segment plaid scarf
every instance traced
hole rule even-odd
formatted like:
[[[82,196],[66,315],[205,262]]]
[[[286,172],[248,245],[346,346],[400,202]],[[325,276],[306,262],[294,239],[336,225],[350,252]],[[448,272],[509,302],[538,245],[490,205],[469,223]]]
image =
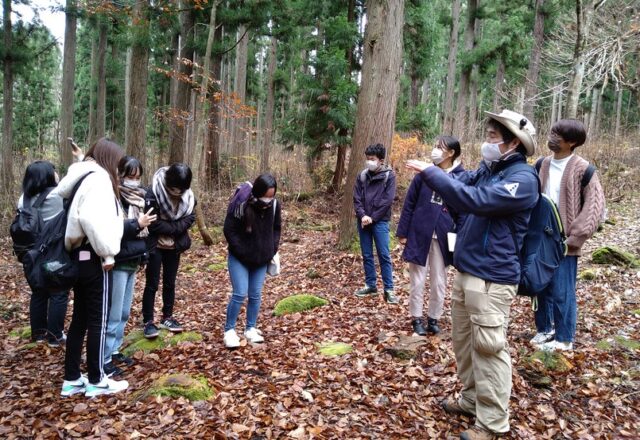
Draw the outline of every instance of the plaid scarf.
[[[131,187],[120,184],[119,188],[121,199],[129,204],[129,208],[126,217],[129,219],[138,219],[145,206],[145,196],[146,192],[144,188],[140,187]],[[138,233],[138,237],[143,238],[149,235],[148,229],[146,227]]]
[[[152,190],[157,200],[159,208],[159,216],[165,220],[177,220],[192,213],[195,205],[195,198],[191,189],[185,190],[180,199],[175,199],[168,194],[165,184],[165,174],[169,167],[162,167],[156,171],[153,177],[152,186]]]

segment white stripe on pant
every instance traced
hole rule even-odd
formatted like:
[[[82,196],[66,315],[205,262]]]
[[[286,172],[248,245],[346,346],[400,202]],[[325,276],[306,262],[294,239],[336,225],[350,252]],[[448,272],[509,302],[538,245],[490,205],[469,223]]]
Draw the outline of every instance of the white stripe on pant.
[[[101,382],[105,375],[104,370],[104,349],[106,337],[106,329],[108,320],[110,303],[109,305],[109,276],[108,272],[103,269],[103,291],[102,314],[102,320],[100,336],[99,362],[100,380]]]
[[[430,292],[427,316],[434,319],[440,319],[443,313],[447,276],[447,271],[437,238],[433,237],[425,267],[409,262],[410,285],[409,310],[412,317],[419,318],[423,316],[424,295],[424,289],[426,278],[429,273]]]

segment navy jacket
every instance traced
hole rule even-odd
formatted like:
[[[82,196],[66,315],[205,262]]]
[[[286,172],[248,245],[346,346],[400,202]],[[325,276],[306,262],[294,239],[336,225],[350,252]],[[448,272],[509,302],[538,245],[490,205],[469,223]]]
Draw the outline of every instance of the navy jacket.
[[[484,280],[501,284],[518,285],[520,280],[520,268],[519,255],[528,226],[530,215],[539,197],[537,176],[533,167],[523,166],[527,159],[521,154],[516,154],[490,168],[483,162],[478,170],[465,172],[456,179],[452,179],[443,171],[436,167],[429,167],[420,174],[427,185],[439,193],[450,207],[461,214],[468,214],[458,233],[454,253],[454,265],[458,270],[478,277]]]
[[[359,174],[355,183],[353,195],[355,213],[359,221],[365,216],[371,217],[374,223],[381,221],[389,221],[391,218],[392,204],[395,197],[396,187],[396,179],[395,174],[390,167],[384,167],[375,173],[368,171],[364,174],[365,178],[363,183],[361,177],[363,173]],[[384,177],[388,172],[388,178]]]
[[[432,237],[435,230],[445,265],[452,265],[452,254],[448,251],[447,240],[447,233],[455,230],[455,226],[447,207],[440,196],[425,184],[421,176],[417,174],[412,180],[405,199],[396,234],[400,238],[408,238],[402,255],[404,260],[425,267],[432,241]],[[450,176],[461,175],[464,171],[463,165],[458,165],[451,171]]]

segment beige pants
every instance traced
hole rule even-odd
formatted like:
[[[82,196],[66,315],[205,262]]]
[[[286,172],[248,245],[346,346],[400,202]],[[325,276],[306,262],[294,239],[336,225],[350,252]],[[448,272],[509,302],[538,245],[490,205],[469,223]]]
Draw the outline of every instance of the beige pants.
[[[511,362],[506,337],[510,307],[518,286],[491,283],[466,273],[460,273],[455,277],[452,293],[452,340],[457,363],[458,375],[463,384],[459,403],[463,409],[476,414],[476,424],[495,433],[504,433],[509,431],[509,422],[508,405],[512,384]]]
[[[427,314],[428,318],[438,319],[442,316],[446,289],[447,271],[437,239],[433,238],[431,244],[429,254],[425,266],[421,266],[413,263],[409,263],[410,287],[409,306],[409,310],[412,317],[418,318],[423,316],[424,294],[424,287],[427,275],[429,273],[430,293]]]

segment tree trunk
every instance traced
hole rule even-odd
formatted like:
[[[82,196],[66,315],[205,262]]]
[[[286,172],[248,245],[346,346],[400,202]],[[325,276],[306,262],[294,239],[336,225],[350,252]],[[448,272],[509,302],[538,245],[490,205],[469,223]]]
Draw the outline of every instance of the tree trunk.
[[[339,191],[344,177],[345,166],[347,149],[348,145],[346,144],[339,144],[338,149],[336,163],[333,175],[332,182],[327,192],[330,193],[335,193]]]
[[[175,83],[174,99],[170,109],[171,113],[169,156],[169,163],[184,162],[184,153],[188,127],[190,110],[190,100],[191,88],[190,83],[192,71],[193,51],[194,14],[193,10],[189,7],[190,3],[186,0],[180,0],[180,33],[176,65],[177,80]]]
[[[265,121],[265,135],[262,153],[261,167],[261,171],[265,172],[269,171],[269,158],[273,136],[274,118],[275,95],[274,90],[274,80],[276,68],[276,60],[277,41],[276,37],[272,35],[269,53],[269,58],[267,72],[267,95]]]
[[[73,137],[73,121],[74,99],[76,43],[77,12],[75,0],[66,0],[65,15],[65,31],[62,76],[61,107],[60,114],[60,129],[59,150],[61,162],[64,168],[68,167],[72,161],[72,157],[70,145],[67,138]]]
[[[456,71],[457,51],[459,27],[459,20],[461,4],[461,0],[453,0],[452,5],[452,21],[450,35],[450,39],[448,61],[448,71],[447,76],[445,100],[443,112],[443,134],[452,134],[453,128],[453,119]]]
[[[352,149],[341,211],[339,243],[340,247],[345,248],[350,244],[355,232],[355,217],[353,209],[353,188],[357,177],[361,169],[366,146],[373,143],[382,143],[390,153],[394,128],[402,60],[402,51],[404,11],[404,0],[367,0],[366,5],[368,19],[364,36],[362,78],[361,87],[358,95],[357,110]]]
[[[566,114],[567,118],[576,118],[584,74],[585,66],[585,50],[594,12],[607,0],[576,0],[576,39],[567,95]]]
[[[413,72],[410,79],[411,80],[410,91],[410,100],[409,104],[411,109],[415,109],[418,105],[420,101],[420,79],[416,72]]]
[[[12,45],[13,41],[11,15],[12,9],[11,4],[11,0],[3,0],[4,61],[3,80],[3,122],[2,175],[4,187],[6,192],[15,185],[13,178],[13,127],[12,123],[13,113],[13,76]]]
[[[127,72],[128,93],[127,106],[125,110],[125,144],[128,153],[137,158],[145,165],[146,128],[147,94],[149,47],[149,37],[148,0],[139,0],[134,5],[132,18],[131,31],[133,38],[133,43],[131,48]]]
[[[544,4],[544,0],[536,0],[535,10],[534,37],[533,45],[527,73],[525,80],[525,94],[524,115],[531,119],[534,119],[534,111],[537,98],[538,88],[537,84],[540,70],[540,61],[544,40],[544,23],[545,17]]]
[[[620,134],[621,118],[622,99],[623,95],[623,88],[618,88],[617,93],[616,110],[615,123],[614,138],[617,140]]]
[[[557,100],[559,92],[557,87],[554,87],[552,93],[552,102],[551,109],[552,111],[551,116],[550,125],[552,125],[558,120],[557,115]]]
[[[496,61],[497,65],[496,79],[492,111],[500,111],[501,107],[501,99],[502,97],[505,73],[505,67],[504,62],[501,55]]]
[[[207,135],[205,138],[206,150],[205,174],[207,183],[206,187],[212,189],[218,180],[219,174],[219,161],[221,134],[221,113],[222,91],[220,87],[222,68],[222,55],[217,53],[213,56],[212,63],[211,75],[214,80],[210,87],[208,123],[207,124]],[[222,35],[222,27],[217,27],[215,31],[214,41],[221,41]]]
[[[456,117],[454,127],[454,134],[459,138],[463,138],[468,119],[468,99],[473,65],[467,65],[462,68],[458,92],[458,98],[456,108]],[[465,54],[469,54],[474,49],[475,44],[476,17],[479,0],[468,0],[467,21],[465,31]]]
[[[96,121],[95,136],[91,143],[105,136],[106,126],[106,67],[105,62],[106,58],[107,38],[107,24],[101,21],[99,24],[99,35],[96,59],[97,65],[97,84],[96,107]]]
[[[98,72],[97,54],[98,50],[98,43],[95,37],[92,38],[91,53],[91,78],[89,82],[90,86],[89,91],[89,126],[88,135],[86,141],[87,145],[92,145],[96,137],[96,102],[97,104],[96,96]]]
[[[238,37],[240,40],[236,49],[236,55],[234,87],[235,98],[239,101],[236,108],[237,114],[233,122],[232,139],[232,143],[231,147],[233,156],[236,157],[237,169],[244,173],[244,163],[245,147],[247,132],[247,118],[243,114],[241,106],[245,105],[246,95],[247,64],[248,58],[248,33],[244,24],[241,24],[238,29]]]

